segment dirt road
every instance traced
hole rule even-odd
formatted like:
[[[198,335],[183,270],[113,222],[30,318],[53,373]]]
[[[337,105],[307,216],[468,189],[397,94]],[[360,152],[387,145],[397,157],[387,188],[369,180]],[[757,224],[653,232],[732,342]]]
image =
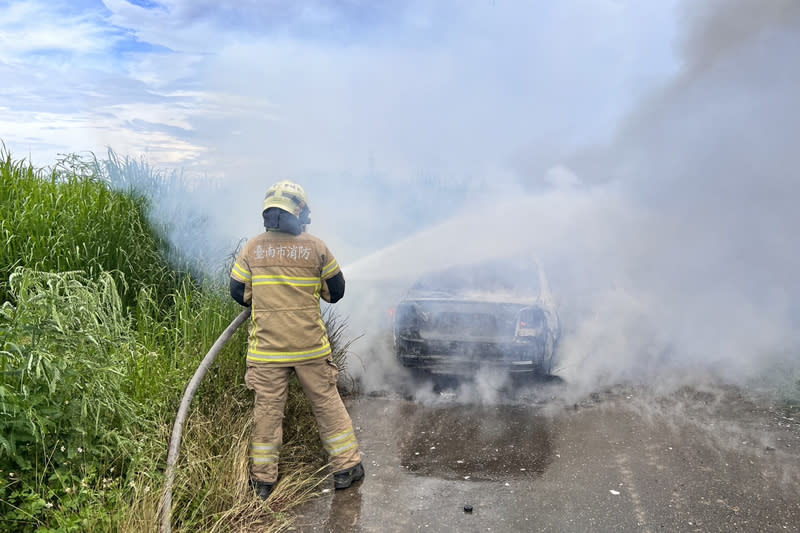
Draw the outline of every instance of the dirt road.
[[[655,397],[641,390],[620,388],[595,394],[580,403],[567,405],[543,390],[517,391],[513,398],[494,405],[465,405],[444,394],[433,404],[388,397],[362,397],[348,405],[361,443],[367,478],[355,489],[336,492],[329,489],[301,510],[294,530],[327,532],[488,531],[800,531],[800,421],[781,411],[752,402],[737,389],[684,389],[665,397]]]

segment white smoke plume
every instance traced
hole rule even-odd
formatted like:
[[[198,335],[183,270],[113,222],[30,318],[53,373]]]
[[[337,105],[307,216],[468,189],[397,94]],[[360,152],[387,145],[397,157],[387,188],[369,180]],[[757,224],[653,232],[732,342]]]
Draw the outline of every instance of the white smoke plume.
[[[578,150],[539,179],[520,169],[519,189],[507,195],[498,194],[507,184],[487,187],[480,199],[446,222],[413,235],[354,264],[346,271],[354,287],[363,279],[372,287],[406,281],[423,271],[488,257],[512,257],[521,251],[537,255],[549,271],[564,326],[560,373],[571,383],[591,388],[628,380],[660,383],[668,378],[679,384],[714,376],[726,382],[745,383],[767,372],[797,377],[800,341],[797,331],[800,318],[800,256],[797,245],[800,191],[800,63],[793,58],[800,46],[800,4],[791,0],[767,3],[743,0],[733,2],[685,3],[688,30],[680,41],[684,64],[673,80],[650,95],[623,121],[612,143]],[[376,344],[364,365],[366,380],[376,386],[393,367]],[[361,309],[363,315],[378,314],[387,303],[379,296]],[[378,323],[364,328],[375,332]]]

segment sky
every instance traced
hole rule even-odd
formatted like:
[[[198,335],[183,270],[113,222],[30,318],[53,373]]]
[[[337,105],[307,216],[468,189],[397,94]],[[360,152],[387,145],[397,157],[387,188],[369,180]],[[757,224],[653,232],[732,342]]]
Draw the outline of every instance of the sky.
[[[274,181],[291,178],[305,186],[314,205],[316,232],[334,243],[347,262],[432,221],[443,219],[489,184],[536,186],[544,172],[576,148],[606,140],[638,99],[662,83],[680,67],[673,47],[679,14],[674,0],[644,3],[613,0],[505,1],[229,1],[121,1],[0,0],[0,138],[15,157],[30,159],[37,167],[51,164],[66,152],[104,156],[110,147],[119,155],[146,160],[154,169],[177,169],[185,176],[222,181],[233,191],[231,199],[257,214],[259,197]],[[258,215],[245,222],[219,221],[226,234],[244,236],[258,230]],[[359,225],[359,231],[345,241],[333,227]],[[353,187],[355,192],[328,202],[342,191],[341,182]]]
[[[0,73],[5,80],[0,91],[0,135],[11,150],[44,166],[60,152],[103,152],[109,146],[123,155],[144,156],[156,167],[178,167],[197,174],[230,177],[248,174],[260,166],[271,176],[366,172],[386,168],[406,180],[427,172],[450,180],[507,171],[514,158],[555,135],[573,146],[605,136],[635,98],[677,68],[671,45],[675,25],[674,1],[646,3],[609,0],[569,0],[556,2],[452,1],[365,2],[353,1],[104,1],[14,0],[0,2]]]
[[[325,239],[344,267],[354,331],[379,331],[388,287],[401,286],[422,272],[466,261],[534,253],[547,269],[564,327],[562,370],[573,382],[597,383],[699,367],[729,381],[743,381],[764,364],[797,364],[800,288],[796,279],[800,152],[795,148],[800,134],[800,4],[794,0],[596,0],[286,1],[126,0],[88,1],[0,1],[0,137],[13,156],[48,166],[62,153],[105,154],[108,148],[194,182],[189,202],[210,224],[203,238],[177,227],[172,239],[223,251],[260,230],[260,203],[267,186],[281,179],[293,179],[307,188],[312,210],[312,232]],[[360,369],[375,383],[393,370],[391,358],[363,340]],[[160,213],[176,212],[165,198]]]

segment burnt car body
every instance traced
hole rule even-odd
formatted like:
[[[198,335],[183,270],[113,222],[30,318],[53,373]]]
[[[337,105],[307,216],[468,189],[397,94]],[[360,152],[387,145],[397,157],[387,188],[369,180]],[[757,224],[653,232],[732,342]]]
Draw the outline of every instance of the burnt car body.
[[[393,332],[395,354],[402,366],[431,374],[469,375],[487,368],[497,368],[512,372],[525,372],[547,377],[553,370],[555,353],[560,333],[558,317],[542,270],[536,262],[529,261],[520,263],[500,262],[455,267],[423,276],[415,283],[394,311]]]

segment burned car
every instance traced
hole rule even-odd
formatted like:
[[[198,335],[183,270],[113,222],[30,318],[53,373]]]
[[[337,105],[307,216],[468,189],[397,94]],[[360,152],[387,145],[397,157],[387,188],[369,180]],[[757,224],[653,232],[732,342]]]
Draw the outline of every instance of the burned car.
[[[543,271],[535,261],[518,262],[493,262],[453,267],[423,276],[416,281],[394,311],[393,332],[395,355],[404,367],[432,374],[468,375],[489,367],[546,376],[552,372],[556,347],[559,337],[559,322]]]

